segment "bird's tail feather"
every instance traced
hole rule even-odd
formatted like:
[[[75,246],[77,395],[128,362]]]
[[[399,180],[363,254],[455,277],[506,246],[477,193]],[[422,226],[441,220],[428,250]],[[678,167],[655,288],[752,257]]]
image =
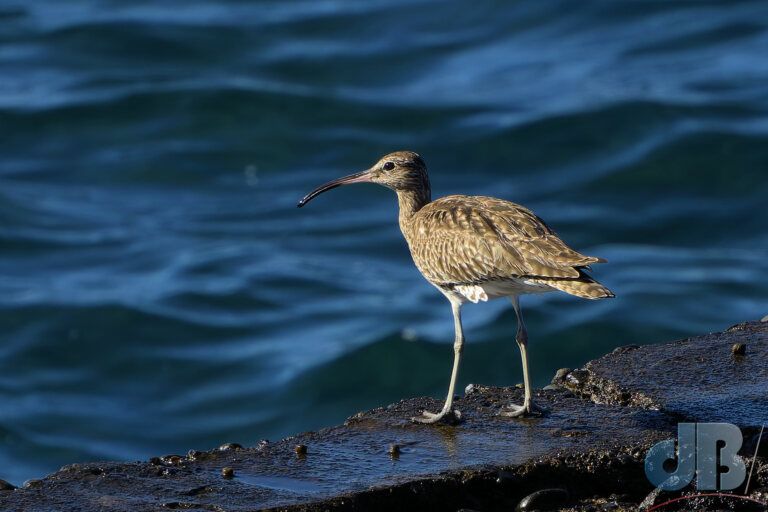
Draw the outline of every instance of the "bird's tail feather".
[[[579,278],[573,279],[543,279],[537,281],[572,295],[588,299],[594,299],[611,298],[615,297],[613,292],[595,280],[581,269],[579,269],[580,274]]]
[[[548,285],[575,296],[588,299],[598,299],[615,297],[613,292],[598,282],[594,281],[564,280],[554,280],[546,282]]]

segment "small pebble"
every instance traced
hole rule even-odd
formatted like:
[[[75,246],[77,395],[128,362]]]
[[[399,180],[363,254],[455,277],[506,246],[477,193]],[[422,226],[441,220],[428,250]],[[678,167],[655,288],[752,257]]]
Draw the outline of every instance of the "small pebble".
[[[388,450],[388,454],[393,458],[398,458],[401,452],[401,448],[398,444],[392,443],[394,444],[390,444]]]
[[[744,356],[746,353],[746,344],[742,343],[736,343],[732,346],[731,350],[732,354],[738,356]]]
[[[305,456],[307,453],[307,446],[302,444],[297,444],[294,449],[295,453],[299,456]]]
[[[475,390],[475,385],[471,383],[466,386],[464,391],[465,395],[469,395],[473,393]]]
[[[161,462],[165,463],[166,464],[177,465],[182,461],[182,457],[178,455],[167,455],[160,458]]]
[[[567,375],[571,372],[571,368],[561,368],[557,370],[557,371],[551,381],[551,384],[558,385],[564,381]]]
[[[553,510],[561,508],[568,501],[569,497],[568,493],[565,489],[559,488],[549,488],[540,490],[530,494],[520,501],[516,508],[516,512],[525,512],[537,510]]]
[[[579,387],[586,383],[589,379],[589,372],[582,369],[572,370],[572,371],[568,373],[565,380],[572,386]]]
[[[242,445],[241,445],[237,443],[226,443],[221,445],[218,449],[221,451],[225,451],[238,449],[242,449]]]
[[[24,482],[23,485],[24,488],[36,488],[42,486],[42,481],[38,479],[31,479]]]
[[[197,460],[203,458],[205,454],[205,452],[200,451],[192,449],[188,451],[187,458],[190,460]]]
[[[269,440],[265,439],[261,439],[257,445],[257,448],[261,450],[262,449],[266,448],[269,444]]]
[[[234,469],[231,467],[225,467],[221,470],[221,474],[223,478],[229,479],[233,478],[235,474]]]

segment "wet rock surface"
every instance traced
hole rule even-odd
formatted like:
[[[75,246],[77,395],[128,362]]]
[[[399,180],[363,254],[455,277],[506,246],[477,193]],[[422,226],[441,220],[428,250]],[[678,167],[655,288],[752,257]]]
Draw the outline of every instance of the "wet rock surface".
[[[418,425],[408,420],[424,409],[439,410],[440,400],[418,397],[355,415],[342,425],[248,448],[231,442],[211,451],[190,451],[187,456],[167,455],[146,462],[74,464],[20,489],[0,488],[0,510],[48,511],[53,510],[164,510],[245,511],[266,509],[317,510],[390,510],[423,508],[431,510],[634,510],[654,490],[645,478],[643,462],[647,449],[660,440],[674,437],[678,420],[727,421],[753,427],[766,418],[768,324],[752,323],[738,325],[725,332],[661,345],[621,348],[579,369],[560,373],[551,386],[535,393],[534,399],[549,411],[543,418],[510,419],[496,415],[503,405],[522,402],[522,389],[473,386],[455,402],[463,420],[457,425]],[[761,459],[753,481],[754,497],[768,487],[768,466]],[[732,354],[732,346],[738,342],[747,345],[744,355]],[[663,493],[649,501],[658,503],[665,497]]]
[[[733,423],[743,428],[759,428],[768,418],[768,322],[750,322],[735,325],[726,331],[659,345],[621,347],[578,370],[573,370],[561,378],[565,387],[598,403],[626,405],[661,410],[678,416],[682,420],[720,421]]]

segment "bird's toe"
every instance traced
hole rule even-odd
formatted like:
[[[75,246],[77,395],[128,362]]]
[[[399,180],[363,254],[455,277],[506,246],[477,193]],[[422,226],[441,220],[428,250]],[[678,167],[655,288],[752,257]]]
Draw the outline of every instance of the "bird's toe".
[[[510,404],[502,407],[498,414],[504,417],[520,417],[525,415],[526,410],[524,406],[520,405]]]
[[[499,412],[499,416],[516,418],[517,417],[539,417],[544,415],[547,411],[547,410],[532,403],[521,405],[512,404],[502,407]]]
[[[411,421],[418,423],[427,424],[435,422],[439,419],[439,415],[437,414],[426,411],[423,411],[420,416],[415,416],[411,418]]]
[[[461,415],[460,411],[453,409],[446,411],[442,411],[439,413],[432,413],[424,410],[420,416],[412,417],[411,420],[416,423],[427,424],[432,424],[440,422],[454,425],[461,421]]]

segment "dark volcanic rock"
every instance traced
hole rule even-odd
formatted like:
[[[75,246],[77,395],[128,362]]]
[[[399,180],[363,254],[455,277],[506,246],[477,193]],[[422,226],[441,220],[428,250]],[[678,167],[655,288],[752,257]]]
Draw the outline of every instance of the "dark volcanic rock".
[[[422,409],[439,409],[440,401],[429,398],[411,399],[354,416],[342,426],[307,433],[261,447],[195,452],[195,457],[166,456],[147,463],[108,463],[72,465],[40,481],[38,486],[0,495],[0,510],[69,510],[76,504],[88,510],[154,510],[159,506],[186,509],[242,511],[326,501],[325,506],[366,510],[392,510],[392,503],[422,503],[425,507],[442,508],[436,500],[451,498],[451,510],[463,507],[486,509],[491,502],[506,503],[512,508],[527,494],[552,486],[548,478],[557,473],[559,486],[590,478],[598,481],[604,471],[622,472],[630,467],[637,486],[645,484],[639,450],[634,456],[628,446],[646,448],[666,436],[675,428],[670,418],[659,412],[595,404],[564,390],[537,393],[536,399],[551,412],[542,419],[512,419],[496,416],[500,407],[511,401],[522,402],[522,390],[502,388],[484,388],[456,401],[464,419],[459,426],[413,424],[408,420]],[[399,446],[397,457],[391,457],[390,445]],[[296,446],[307,447],[302,456],[297,456]],[[222,478],[224,467],[233,477]]]
[[[768,322],[752,322],[735,325],[726,331],[659,345],[621,347],[609,354],[589,363],[582,369],[572,371],[564,380],[564,386],[599,403],[628,405],[661,410],[676,415],[682,420],[734,423],[743,428],[759,428],[768,418]],[[732,347],[739,344],[749,348],[741,355],[734,355]]]
[[[675,435],[678,420],[731,421],[746,427],[765,417],[766,357],[766,324],[743,324],[725,332],[663,345],[623,348],[559,377],[558,384],[569,387],[536,391],[535,399],[550,412],[541,418],[511,419],[496,415],[502,405],[522,401],[522,389],[475,386],[455,403],[464,420],[458,426],[413,424],[408,420],[422,409],[439,410],[440,400],[419,397],[353,416],[345,424],[246,449],[232,442],[210,451],[190,451],[188,456],[173,455],[156,457],[147,462],[74,464],[21,489],[0,492],[0,511],[130,510],[135,511],[171,509],[210,511],[248,511],[268,508],[304,510],[390,510],[422,508],[432,510],[511,510],[528,496],[532,502],[550,500],[573,510],[631,510],[653,491],[642,470],[645,453],[652,444]],[[731,354],[733,343],[745,343],[749,348],[743,357]],[[765,470],[758,469],[755,489],[765,487]]]

